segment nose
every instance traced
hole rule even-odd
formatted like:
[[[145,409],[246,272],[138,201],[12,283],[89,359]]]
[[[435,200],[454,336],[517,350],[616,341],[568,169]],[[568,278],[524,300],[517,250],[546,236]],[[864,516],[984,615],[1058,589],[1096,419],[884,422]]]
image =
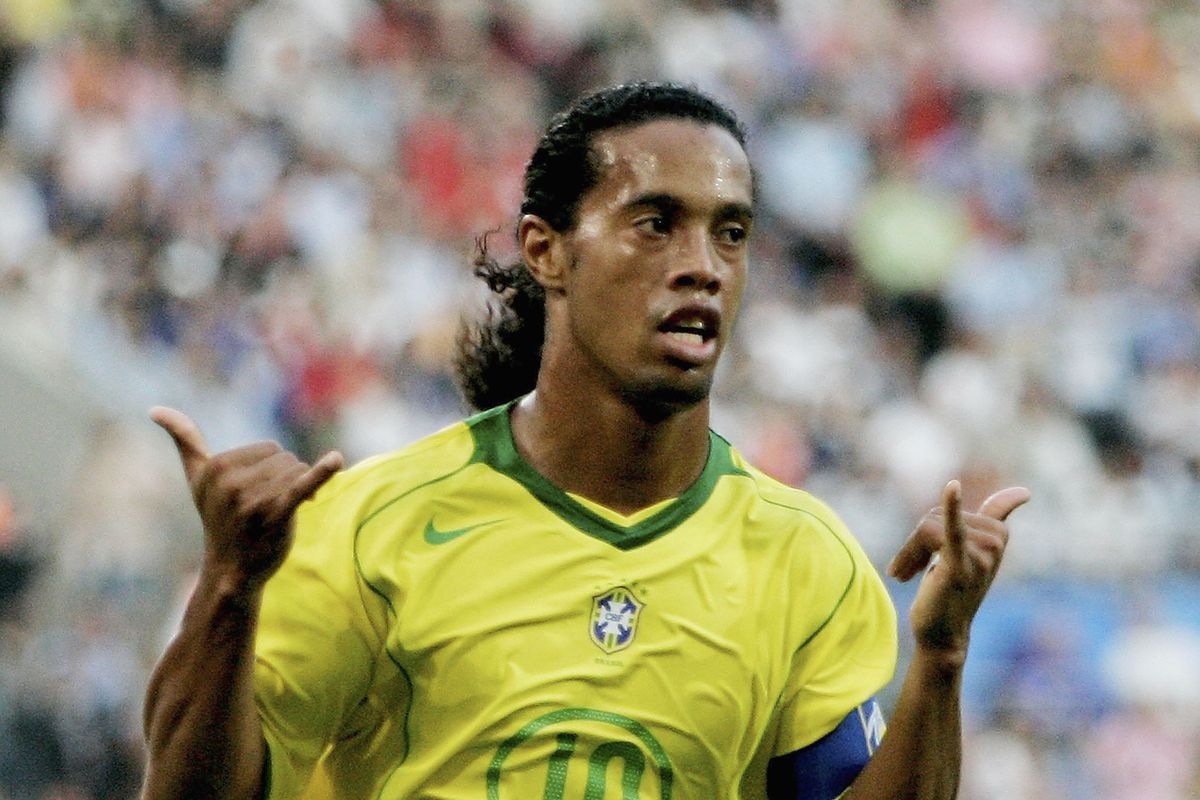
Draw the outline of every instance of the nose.
[[[671,288],[684,290],[695,289],[714,296],[720,291],[722,284],[722,272],[723,262],[706,232],[686,237],[681,237],[681,244],[674,263],[670,278]]]

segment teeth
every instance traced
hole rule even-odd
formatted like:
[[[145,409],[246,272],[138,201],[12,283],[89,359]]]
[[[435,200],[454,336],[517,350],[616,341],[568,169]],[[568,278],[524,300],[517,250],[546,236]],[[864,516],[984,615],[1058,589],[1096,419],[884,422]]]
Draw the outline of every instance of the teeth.
[[[681,342],[691,344],[703,344],[704,338],[702,334],[698,332],[670,331],[667,335]]]

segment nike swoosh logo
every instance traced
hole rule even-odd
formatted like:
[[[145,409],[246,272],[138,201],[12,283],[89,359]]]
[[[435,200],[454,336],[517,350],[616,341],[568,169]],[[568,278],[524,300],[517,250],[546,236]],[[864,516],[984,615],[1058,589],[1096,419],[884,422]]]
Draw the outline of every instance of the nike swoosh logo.
[[[457,529],[442,531],[436,528],[432,519],[427,522],[424,532],[424,540],[431,545],[442,545],[482,527],[493,524],[502,520],[492,520]]]

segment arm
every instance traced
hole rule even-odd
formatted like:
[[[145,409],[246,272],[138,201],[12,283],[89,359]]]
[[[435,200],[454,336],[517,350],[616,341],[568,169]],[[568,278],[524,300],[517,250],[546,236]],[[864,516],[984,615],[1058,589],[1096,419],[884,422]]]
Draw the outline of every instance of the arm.
[[[174,797],[253,798],[260,797],[265,750],[253,698],[253,647],[260,597],[258,592],[247,592],[236,577],[215,575],[205,570],[191,596],[180,630],[156,666],[148,687],[143,719],[148,751],[148,761],[143,794],[145,800]]]
[[[262,796],[265,752],[262,730],[254,703],[253,652],[263,585],[282,563],[291,547],[290,521],[294,510],[342,466],[341,455],[332,452],[310,467],[272,443],[259,443],[211,456],[197,426],[182,413],[157,407],[151,417],[173,437],[204,529],[205,545],[203,565],[178,634],[159,661],[149,685],[143,719],[149,754],[142,798],[256,798]]]
[[[1008,538],[1005,518],[1030,497],[1024,488],[1008,488],[989,497],[976,513],[963,513],[960,508],[960,486],[953,480],[944,490],[942,508],[931,509],[889,566],[889,574],[906,581],[933,563],[923,578],[909,615],[917,647],[905,677],[891,722],[881,745],[845,795],[854,800],[950,800],[957,795],[961,757],[960,693],[962,670],[967,654],[970,624],[999,567]]]

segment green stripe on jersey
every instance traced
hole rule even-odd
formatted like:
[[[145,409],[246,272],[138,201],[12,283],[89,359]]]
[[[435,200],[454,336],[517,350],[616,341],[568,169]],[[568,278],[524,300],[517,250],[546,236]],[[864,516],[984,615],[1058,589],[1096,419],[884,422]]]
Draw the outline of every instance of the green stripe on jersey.
[[[510,421],[510,410],[517,400],[476,415],[467,421],[475,441],[475,452],[471,461],[485,464],[521,484],[545,507],[566,522],[584,533],[623,550],[627,550],[649,543],[682,524],[708,500],[721,476],[728,475],[748,475],[734,463],[729,443],[713,432],[709,432],[709,453],[704,469],[696,481],[672,502],[650,517],[630,526],[623,526],[596,513],[574,499],[535,470],[518,452],[513,439]]]

